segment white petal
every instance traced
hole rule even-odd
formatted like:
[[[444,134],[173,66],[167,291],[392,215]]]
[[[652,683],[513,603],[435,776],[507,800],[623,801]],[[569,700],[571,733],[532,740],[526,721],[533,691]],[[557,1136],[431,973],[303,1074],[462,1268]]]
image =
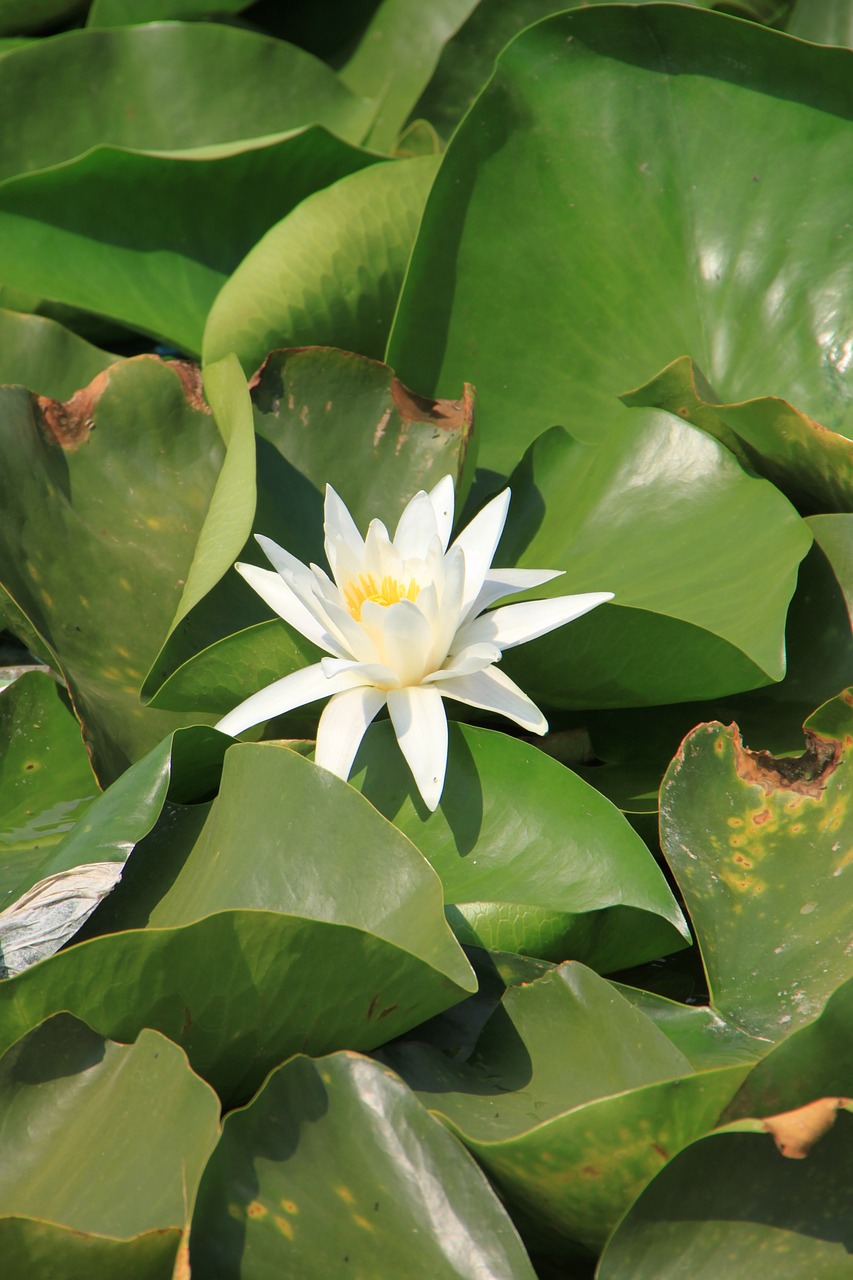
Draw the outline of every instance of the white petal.
[[[546,583],[563,574],[564,570],[533,570],[508,568],[488,571],[482,587],[468,615],[473,618],[498,600],[521,591],[530,590]]]
[[[336,566],[336,542],[341,539],[361,560],[364,553],[364,542],[346,506],[331,486],[327,484],[325,493],[324,514],[325,550],[333,575],[338,578]]]
[[[440,800],[446,770],[448,733],[446,716],[439,693],[432,687],[424,686],[391,691],[387,694],[389,714],[401,749],[408,763],[419,791],[428,809],[434,811]]]
[[[419,491],[409,502],[400,517],[393,540],[394,549],[402,559],[425,558],[430,542],[438,536],[435,511],[432,502],[425,492]]]
[[[239,562],[234,566],[244,579],[279,616],[315,644],[332,654],[343,657],[347,652],[339,642],[317,620],[283,579],[278,572]]]
[[[373,685],[383,689],[395,688],[400,686],[400,681],[396,672],[389,667],[381,664],[360,662],[335,658],[323,658],[321,664],[324,674],[329,677],[342,671],[350,671],[359,675],[363,684]]]
[[[388,572],[397,577],[396,570],[397,560],[386,527],[382,521],[374,519],[369,524],[365,540],[363,560],[363,572],[372,573],[380,578]]]
[[[428,496],[435,513],[438,535],[441,540],[443,550],[447,549],[453,523],[455,495],[452,475],[445,475],[430,492]]]
[[[361,608],[362,625],[376,646],[379,661],[396,672],[401,685],[419,684],[428,667],[433,641],[433,630],[415,603],[408,600],[402,600],[387,607],[367,600]]]
[[[315,756],[315,763],[345,780],[348,776],[356,753],[368,726],[385,704],[386,696],[384,692],[371,687],[361,687],[337,694],[330,701],[321,715],[318,727]]]
[[[575,595],[511,604],[482,615],[464,626],[457,635],[457,641],[466,645],[481,642],[493,642],[504,650],[537,638],[581,616],[601,604],[614,598],[613,593],[601,592]]]
[[[323,673],[321,662],[288,675],[252,695],[237,706],[216,724],[217,730],[235,737],[248,728],[318,699],[362,685],[364,681],[356,671],[343,671],[329,678]]]
[[[501,651],[493,644],[474,644],[463,649],[447,662],[447,667],[435,671],[425,676],[422,683],[431,684],[458,676],[471,674],[484,669],[500,659]],[[324,663],[336,662],[336,659],[323,659]]]
[[[462,617],[466,616],[479,594],[495,553],[505,524],[510,498],[510,490],[506,489],[491,500],[463,530],[452,545],[462,549],[465,555],[466,575],[462,603]]]
[[[473,707],[494,712],[514,721],[522,727],[540,735],[547,732],[547,721],[535,705],[512,680],[495,666],[476,673],[449,679],[432,685],[443,696]]]

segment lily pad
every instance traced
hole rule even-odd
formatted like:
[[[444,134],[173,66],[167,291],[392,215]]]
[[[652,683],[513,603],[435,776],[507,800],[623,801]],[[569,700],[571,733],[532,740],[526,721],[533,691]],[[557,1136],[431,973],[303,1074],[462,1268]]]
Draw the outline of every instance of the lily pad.
[[[34,671],[21,676],[0,698],[0,755],[4,764],[0,782],[0,921],[3,908],[14,898],[16,886],[57,846],[87,810],[99,792],[81,736],[79,725],[55,680],[49,674]]]
[[[762,27],[678,4],[586,7],[550,17],[521,33],[499,56],[496,72],[454,134],[427,204],[386,355],[404,380],[438,396],[468,377],[480,390],[481,465],[506,475],[539,433],[558,422],[586,441],[600,438],[610,427],[614,397],[689,351],[728,404],[773,392],[834,432],[846,418],[852,396],[847,368],[851,263],[847,233],[853,133],[850,122],[851,52],[808,44]]]
[[[486,1024],[470,1061],[460,1064],[432,1048],[409,1042],[381,1050],[381,1059],[396,1069],[428,1108],[445,1120],[474,1154],[506,1202],[526,1242],[563,1260],[583,1251],[596,1252],[642,1188],[678,1149],[712,1127],[752,1065],[743,1062],[697,1073],[673,1042],[609,983],[581,965],[571,961],[532,983],[508,989],[501,1005]]]
[[[607,707],[680,702],[732,693],[781,679],[785,672],[784,625],[798,565],[810,546],[810,531],[772,484],[747,476],[722,445],[664,412],[644,411],[628,421],[616,418],[607,437],[590,446],[555,427],[534,443],[510,480],[513,496],[506,528],[495,558],[495,563],[565,570],[565,575],[535,593],[540,596],[596,590],[614,591],[616,599],[569,625],[507,654],[505,669],[535,700],[562,707]],[[626,482],[639,475],[643,484]]]
[[[86,7],[86,0],[0,0],[0,36],[16,36],[23,33],[38,32],[43,28],[52,26]]]
[[[853,420],[839,433],[826,429],[784,400],[769,396],[735,404],[721,404],[713,389],[689,357],[676,360],[647,384],[620,397],[628,407],[660,407],[693,423],[725,444],[745,466],[768,478],[789,497],[803,514],[849,511],[853,502],[853,438]]]
[[[248,375],[255,372],[273,349],[311,345],[333,346],[374,358],[382,358],[411,248],[438,164],[438,157],[428,156],[373,166],[344,177],[306,199],[264,235],[224,285],[208,314],[202,345],[205,363],[235,351]]]
[[[853,974],[853,945],[844,881],[853,859],[848,797],[853,741],[853,695],[849,691],[816,711],[805,724],[806,752],[798,758],[777,758],[745,748],[736,725],[702,724],[688,735],[667,774],[661,790],[662,846],[684,896],[702,954],[713,1005],[729,1022],[775,1042],[816,1017],[833,991]]]
[[[200,353],[206,316],[221,287],[256,242],[304,198],[346,174],[378,161],[376,155],[346,143],[318,125],[295,132],[179,152],[153,153],[101,146],[48,170],[20,175],[0,184],[0,277],[6,284],[105,317],[158,338],[192,354]]]
[[[51,319],[4,309],[0,311],[0,384],[24,386],[37,394],[59,400],[66,400],[116,361],[117,357],[94,346]]]
[[[84,800],[60,801],[34,819],[20,834],[36,833],[29,844],[13,843],[0,867],[3,909],[0,913],[0,967],[5,978],[52,954],[79,931],[93,911],[118,882],[130,852],[154,827],[169,804],[190,804],[216,790],[227,740],[214,731],[201,727],[179,730],[121,776],[109,789],[95,799],[96,789],[82,744],[76,736],[76,747],[85,762],[88,783],[80,779],[79,754],[74,756],[75,767],[41,782],[40,793],[49,788],[50,798],[88,786]],[[38,770],[67,743],[68,730],[48,704],[39,707],[39,736],[52,729],[51,739],[37,738],[43,745],[41,758],[14,740],[6,759],[13,789],[15,768],[22,746],[26,749],[24,769],[32,763]],[[22,737],[32,733],[32,723],[16,730]],[[36,805],[35,787],[23,802]],[[17,686],[6,694],[12,702]]]
[[[119,1274],[126,1280],[172,1280],[183,1233],[177,1227],[145,1233],[133,1239],[117,1241],[102,1236],[86,1235],[50,1223],[18,1218],[0,1219],[0,1245],[9,1276],[25,1276],[30,1280],[54,1280],[60,1273],[64,1280],[111,1280]]]
[[[460,941],[490,950],[516,952],[549,960],[579,959],[602,972],[625,968],[684,946],[689,937],[682,916],[652,856],[621,814],[585,782],[540,751],[506,735],[459,724],[450,725],[447,778],[439,808],[431,815],[419,797],[388,722],[369,728],[354,765],[351,782],[422,851],[443,881],[446,915]]]
[[[0,61],[0,117],[16,120],[16,128],[6,130],[0,150],[0,179],[54,166],[102,145],[152,152],[177,152],[279,134],[311,125],[322,125],[351,143],[358,143],[369,128],[373,106],[347,89],[326,65],[296,47],[247,30],[215,23],[154,23],[147,25],[72,31],[33,43],[10,53]],[[57,113],[57,102],[77,102],[78,110]],[[164,91],[172,85],[168,111],[164,109]],[[97,79],[91,79],[91,66],[99,67]],[[87,85],[87,97],[81,97],[80,85]],[[176,101],[173,86],[180,86],[180,97]]]
[[[468,1280],[534,1280],[534,1272],[508,1216],[473,1160],[390,1071],[354,1053],[340,1053],[315,1061],[299,1055],[274,1072],[250,1106],[227,1117],[220,1142],[206,1169],[191,1230],[190,1255],[193,1275],[202,1280],[225,1274],[252,1280],[288,1274],[319,1280],[340,1272],[429,1280],[438,1273]]]
[[[818,1276],[845,1278],[853,1275],[853,1250],[847,1189],[853,1176],[853,1105],[827,1100],[820,1117],[835,1107],[833,1121],[801,1160],[787,1158],[776,1149],[769,1120],[745,1120],[700,1139],[675,1156],[634,1203],[605,1249],[597,1273],[599,1280],[671,1280],[683,1276],[726,1276],[736,1280],[772,1280],[782,1274],[797,1280]],[[774,1117],[775,1123],[810,1123],[810,1117]]]
[[[84,1233],[123,1238],[183,1225],[194,1200],[196,1186],[219,1133],[219,1102],[212,1090],[189,1069],[183,1051],[155,1031],[144,1029],[133,1046],[110,1043],[75,1018],[61,1013],[38,1026],[5,1052],[0,1062],[4,1159],[0,1179],[0,1216],[44,1220]]]
[[[172,367],[151,356],[117,363],[65,404],[36,398],[21,388],[0,388],[0,511],[0,582],[40,636],[66,680],[101,782],[106,783],[188,718],[144,709],[137,693],[173,619],[223,458],[222,440],[202,396],[197,370],[183,365]],[[57,545],[75,553],[58,557]]]
[[[0,985],[0,1043],[4,1046],[51,1013],[66,1008],[105,1035],[129,1040],[144,1026],[153,1026],[183,1046],[194,1068],[215,1086],[226,1101],[245,1101],[273,1067],[294,1052],[324,1053],[341,1047],[369,1050],[456,1002],[476,986],[471,970],[444,920],[440,880],[413,846],[349,786],[283,746],[244,744],[227,752],[219,795],[211,806],[171,807],[129,860],[122,880],[88,922],[88,938]]]

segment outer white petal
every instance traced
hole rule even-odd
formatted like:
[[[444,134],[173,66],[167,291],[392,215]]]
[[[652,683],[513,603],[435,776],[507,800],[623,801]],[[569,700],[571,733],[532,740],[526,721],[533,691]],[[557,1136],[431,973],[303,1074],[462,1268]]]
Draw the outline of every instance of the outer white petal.
[[[335,658],[323,658],[320,664],[326,677],[330,677],[342,671],[350,671],[359,675],[363,684],[375,686],[385,690],[400,687],[400,680],[396,672],[389,667],[380,664],[360,662]]]
[[[446,474],[430,492],[428,496],[434,510],[436,519],[436,526],[442,545],[443,551],[447,549],[453,523],[455,496],[452,476]]]
[[[444,581],[440,604],[433,628],[434,638],[428,665],[433,670],[442,665],[453,643],[461,618],[461,608],[466,574],[464,553],[461,548],[451,547],[444,560]]]
[[[333,575],[338,578],[336,563],[336,543],[340,539],[352,550],[359,559],[363,558],[364,550],[364,542],[345,504],[331,486],[327,484],[325,493],[324,514],[325,550]]]
[[[389,713],[399,744],[408,763],[419,791],[428,809],[434,811],[440,800],[446,770],[448,734],[446,716],[440,696],[434,686],[419,686],[389,692],[387,696]]]
[[[530,590],[546,583],[563,574],[564,570],[533,570],[508,568],[487,571],[483,585],[472,607],[468,616],[473,618],[498,600],[521,591]]]
[[[491,711],[506,717],[530,731],[541,735],[547,732],[547,721],[535,705],[512,680],[495,666],[474,674],[461,676],[431,685],[445,697],[479,709]]]
[[[419,491],[409,502],[400,517],[393,539],[394,549],[403,560],[416,557],[424,558],[431,541],[438,536],[435,510],[429,496],[423,491]]]
[[[385,704],[386,696],[384,692],[371,687],[360,687],[337,694],[328,703],[321,716],[318,727],[315,756],[315,763],[345,780],[348,776],[356,753],[368,726]]]
[[[511,604],[482,615],[461,628],[455,643],[467,645],[490,641],[505,650],[534,639],[581,616],[601,604],[613,598],[613,593],[598,592]]]
[[[467,615],[479,595],[499,542],[505,524],[511,493],[507,488],[490,501],[462,531],[453,544],[464,552],[466,569],[465,584],[462,602],[462,618]]]
[[[472,645],[463,649],[447,661],[447,666],[426,675],[423,680],[422,684],[432,684],[463,675],[468,675],[481,670],[500,660],[501,650],[494,645],[486,643]],[[324,663],[336,663],[337,659],[323,659]]]
[[[245,580],[278,615],[311,641],[331,654],[342,657],[348,652],[308,610],[299,598],[277,572],[238,562],[235,567]]]
[[[235,736],[252,726],[319,699],[362,685],[364,681],[357,671],[345,670],[329,678],[323,673],[321,662],[288,675],[252,695],[237,706],[214,726],[223,733]]]

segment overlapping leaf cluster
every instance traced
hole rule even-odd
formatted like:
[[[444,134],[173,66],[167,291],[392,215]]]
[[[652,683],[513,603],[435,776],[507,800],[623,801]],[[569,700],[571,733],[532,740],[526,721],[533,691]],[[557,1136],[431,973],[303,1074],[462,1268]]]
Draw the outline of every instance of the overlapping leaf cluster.
[[[191,0],[0,0],[0,580],[6,661],[27,670],[0,695],[0,1251],[9,1277],[499,1277],[848,1275],[853,1113],[853,693],[853,320],[849,215],[853,103],[849,6],[831,3],[599,4],[558,13],[544,0],[365,0],[321,6]],[[536,745],[472,717],[451,727],[447,785],[436,813],[425,810],[386,721],[369,729],[348,784],[311,760],[318,708],[306,707],[235,744],[211,725],[255,689],[317,660],[310,643],[268,612],[231,567],[263,532],[304,561],[322,561],[322,487],[331,481],[359,521],[394,521],[413,494],[451,473],[463,522],[509,480],[514,499],[496,563],[565,570],[538,594],[613,590],[615,601],[505,657],[505,667],[548,713],[552,732]]]

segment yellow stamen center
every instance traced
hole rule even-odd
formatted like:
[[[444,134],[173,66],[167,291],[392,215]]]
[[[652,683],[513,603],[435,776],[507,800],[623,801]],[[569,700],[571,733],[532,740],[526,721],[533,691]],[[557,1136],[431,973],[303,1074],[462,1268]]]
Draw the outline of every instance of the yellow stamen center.
[[[355,620],[360,621],[361,610],[365,602],[373,602],[385,607],[405,599],[415,601],[420,591],[420,585],[412,579],[407,585],[386,574],[378,583],[375,574],[360,574],[348,582],[343,592],[348,611]]]

